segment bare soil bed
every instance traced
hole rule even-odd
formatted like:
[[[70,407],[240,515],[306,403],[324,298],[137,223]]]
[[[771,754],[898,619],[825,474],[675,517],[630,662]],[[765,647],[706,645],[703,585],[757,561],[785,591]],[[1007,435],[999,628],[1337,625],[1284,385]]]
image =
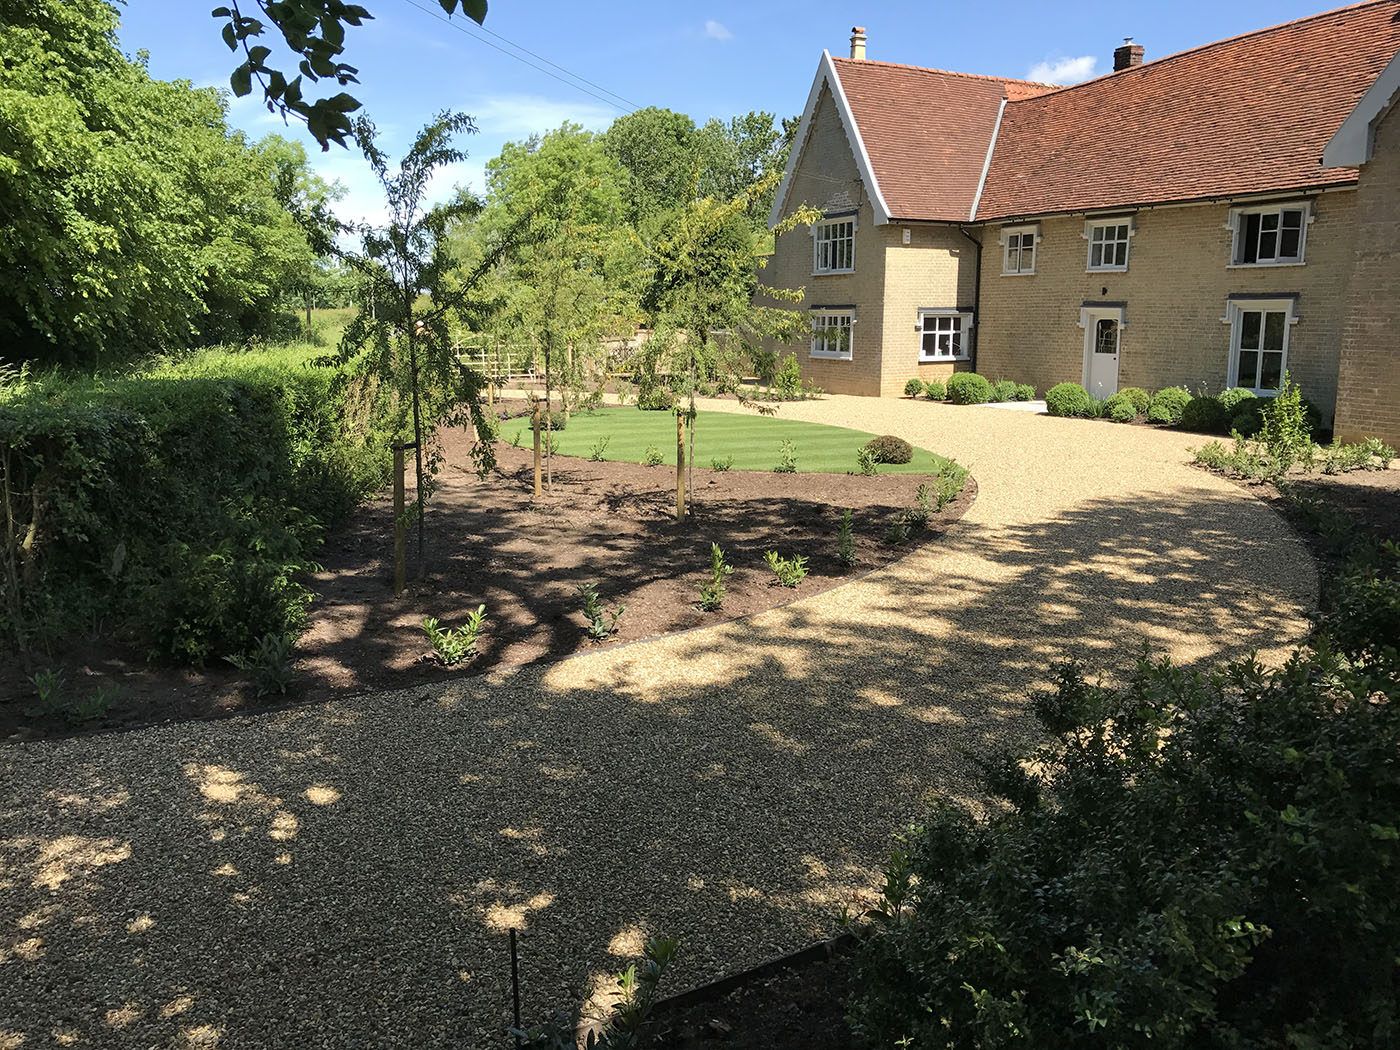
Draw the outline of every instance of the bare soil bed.
[[[471,471],[469,436],[455,430],[442,435],[445,463],[427,518],[425,572],[416,575],[415,529],[410,529],[410,582],[402,598],[392,596],[392,505],[387,498],[367,503],[319,551],[309,628],[297,644],[296,683],[286,696],[256,697],[239,673],[221,663],[200,671],[151,664],[110,638],[79,639],[52,655],[74,697],[113,689],[107,713],[79,724],[31,714],[35,692],[15,660],[0,670],[0,740],[33,739],[227,715],[322,700],[342,693],[409,687],[499,666],[565,656],[598,645],[587,634],[577,587],[594,582],[608,610],[626,606],[610,645],[715,623],[785,604],[886,564],[920,544],[933,542],[965,512],[977,493],[971,478],[956,501],[934,516],[928,529],[898,548],[883,542],[890,516],[913,505],[921,477],[695,471],[694,516],[684,524],[674,523],[674,469],[556,457],[552,492],[534,502],[530,453],[498,441],[498,471],[484,482]],[[457,626],[481,603],[487,607],[487,626],[475,662],[444,668],[432,655],[420,626],[426,616]],[[697,605],[697,589],[708,577],[711,541],[719,543],[733,568],[722,611],[705,614]],[[808,576],[795,590],[777,586],[761,557],[768,550],[809,557]],[[854,510],[857,563],[848,569],[836,557],[837,520],[844,506]]]

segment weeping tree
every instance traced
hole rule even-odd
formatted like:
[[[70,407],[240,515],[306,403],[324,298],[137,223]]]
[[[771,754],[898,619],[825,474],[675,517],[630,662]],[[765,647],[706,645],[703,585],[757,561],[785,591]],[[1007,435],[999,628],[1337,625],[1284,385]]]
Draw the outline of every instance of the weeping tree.
[[[369,295],[342,338],[341,359],[354,361],[379,385],[380,395],[391,398],[403,431],[413,434],[416,489],[413,511],[417,519],[420,574],[424,564],[424,525],[431,473],[435,473],[441,457],[426,455],[425,436],[444,424],[473,426],[477,436],[472,453],[478,475],[484,478],[494,466],[494,423],[480,403],[486,376],[459,361],[449,336],[448,317],[454,311],[490,308],[472,297],[486,275],[527,235],[523,224],[509,225],[469,273],[449,275],[455,263],[447,247],[450,228],[480,213],[481,203],[460,189],[446,203],[428,204],[427,188],[434,173],[467,157],[453,142],[458,135],[476,131],[470,116],[442,111],[419,132],[408,152],[395,167],[377,143],[377,127],[365,116],[355,122],[354,134],[384,194],[388,220],[384,226],[361,228],[361,253],[346,257],[367,282]]]
[[[775,409],[747,397],[741,382],[754,355],[769,343],[792,343],[809,333],[807,318],[785,304],[801,301],[803,289],[782,289],[761,284],[757,276],[765,264],[761,242],[747,217],[755,203],[770,194],[782,173],[774,170],[726,201],[700,197],[678,210],[657,241],[652,252],[651,280],[642,304],[655,319],[655,336],[644,346],[639,370],[663,387],[679,414],[690,474],[684,477],[678,460],[678,521],[693,505],[694,436],[697,392],[702,383],[716,393],[732,393],[745,406],[770,415]],[[797,209],[773,230],[775,236],[820,219],[820,211],[805,207]]]

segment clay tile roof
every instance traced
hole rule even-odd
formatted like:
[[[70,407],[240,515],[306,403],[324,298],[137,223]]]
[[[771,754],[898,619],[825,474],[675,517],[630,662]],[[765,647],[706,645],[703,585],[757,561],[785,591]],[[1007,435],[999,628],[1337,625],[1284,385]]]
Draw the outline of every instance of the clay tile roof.
[[[1332,135],[1400,46],[1400,0],[1375,0],[1201,47],[1055,92],[1007,104],[978,210],[979,220],[1306,188],[1354,181],[1356,169],[1322,168],[1319,158]],[[985,136],[971,135],[970,150]]]
[[[835,58],[833,63],[871,161],[872,168],[892,218],[967,221],[979,185],[1001,102],[1012,89],[1016,97],[1056,90],[1050,86],[873,61]]]

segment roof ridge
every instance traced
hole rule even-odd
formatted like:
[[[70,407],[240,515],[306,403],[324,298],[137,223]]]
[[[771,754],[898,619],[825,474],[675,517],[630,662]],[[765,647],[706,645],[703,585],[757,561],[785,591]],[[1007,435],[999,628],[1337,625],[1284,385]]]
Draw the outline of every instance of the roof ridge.
[[[1276,32],[1314,21],[1365,8],[1388,5],[1400,5],[1400,0],[1361,0],[1363,1],[1324,11],[1212,41],[1120,70],[1114,70],[1091,79],[1060,87],[1056,95],[1099,83],[1113,77],[1119,77],[1158,68],[1169,62],[1253,37]],[[1024,99],[1009,100],[1014,103],[1034,101],[1048,96],[1040,95]]]
[[[973,73],[878,60],[842,58],[837,56],[832,56],[834,62],[857,64],[864,66],[877,65],[905,69],[912,71],[1004,83],[1011,83],[1059,90],[1063,86],[1019,78],[994,75]],[[1395,2],[1395,0],[1371,0],[1371,2]]]

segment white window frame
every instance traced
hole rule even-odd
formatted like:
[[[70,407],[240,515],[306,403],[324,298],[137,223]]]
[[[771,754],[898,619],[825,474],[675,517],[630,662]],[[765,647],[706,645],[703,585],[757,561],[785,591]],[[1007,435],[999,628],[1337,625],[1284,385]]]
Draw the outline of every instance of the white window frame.
[[[1026,225],[1002,227],[999,233],[999,242],[1003,249],[1002,276],[1023,276],[1035,274],[1038,254],[1042,243],[1039,223]],[[1033,237],[1029,251],[1032,259],[1029,268],[1024,266],[1025,249],[1021,243],[1026,234]],[[1010,265],[1013,251],[1017,254],[1017,269],[1012,269]],[[1014,237],[1018,241],[1017,246],[1013,249],[1011,242]]]
[[[838,274],[854,273],[855,247],[855,237],[858,225],[856,212],[827,218],[814,223],[811,228],[813,240],[813,275]],[[828,248],[832,255],[838,254],[837,245],[844,241],[848,241],[848,260],[850,265],[846,267],[826,267],[822,265],[824,248]],[[849,231],[845,232],[840,228],[849,226]]]
[[[1232,230],[1230,258],[1227,268],[1254,268],[1305,265],[1307,239],[1309,228],[1314,220],[1312,202],[1308,200],[1297,200],[1267,204],[1235,207],[1231,209],[1226,227]],[[1269,259],[1247,262],[1242,260],[1248,215],[1274,215],[1278,217],[1278,225],[1275,232],[1275,256]],[[1297,257],[1278,258],[1277,251],[1281,242],[1283,226],[1283,212],[1297,211],[1302,213]]]
[[[856,312],[854,307],[815,307],[809,313],[812,330],[809,356],[814,359],[851,361],[853,357],[854,329],[856,322]],[[846,331],[846,344],[844,350],[838,347],[834,349],[828,346],[829,340],[824,336],[818,334],[819,323],[845,318],[844,326],[821,323],[820,327],[823,331],[833,327],[844,327]]]
[[[1227,368],[1227,388],[1240,386],[1239,361],[1243,331],[1243,314],[1250,312],[1283,312],[1285,316],[1280,377],[1287,372],[1292,329],[1299,319],[1296,310],[1296,300],[1290,297],[1269,298],[1268,297],[1233,299],[1227,303],[1226,314],[1220,320],[1230,326]],[[1278,389],[1252,386],[1244,387],[1259,396],[1273,396]],[[1256,352],[1260,354],[1264,352],[1262,344],[1265,321],[1261,318],[1261,346]]]
[[[969,361],[970,357],[971,340],[973,335],[973,316],[972,312],[951,308],[919,308],[916,326],[918,344],[917,349],[917,362],[923,364]],[[926,318],[957,320],[960,349],[959,354],[949,356],[937,355],[926,355],[924,347],[924,336],[929,333],[925,326]]]
[[[1131,243],[1136,233],[1136,225],[1131,215],[1087,220],[1083,235],[1088,242],[1086,257],[1086,272],[1126,272],[1129,268],[1131,252]],[[1096,231],[1116,230],[1121,227],[1127,228],[1125,235],[1121,240],[1115,236],[1113,240],[1101,240],[1097,243],[1102,246],[1123,244],[1124,249],[1124,262],[1120,265],[1116,263],[1094,265],[1093,258]]]

